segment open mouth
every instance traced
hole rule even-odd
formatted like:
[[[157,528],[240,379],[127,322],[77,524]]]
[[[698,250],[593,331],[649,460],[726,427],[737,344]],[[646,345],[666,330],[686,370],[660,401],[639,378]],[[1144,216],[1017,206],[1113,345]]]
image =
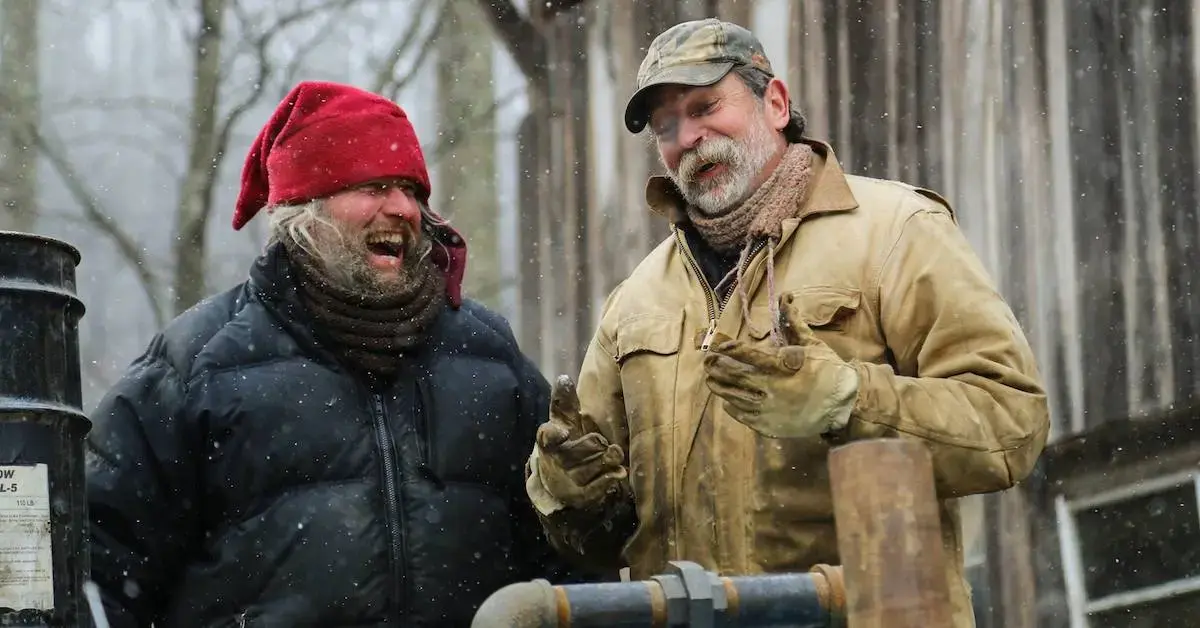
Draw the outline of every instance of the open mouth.
[[[379,233],[368,236],[366,243],[368,249],[371,253],[379,256],[399,258],[403,256],[405,245],[405,238],[403,234],[392,232],[387,233]]]
[[[706,162],[696,169],[694,177],[697,178],[704,178],[715,173],[721,164],[718,162]]]

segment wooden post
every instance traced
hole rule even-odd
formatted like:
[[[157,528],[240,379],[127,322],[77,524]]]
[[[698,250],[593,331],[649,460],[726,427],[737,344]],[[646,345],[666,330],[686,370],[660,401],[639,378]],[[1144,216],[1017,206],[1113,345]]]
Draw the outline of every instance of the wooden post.
[[[854,442],[831,451],[829,462],[839,551],[845,577],[847,622],[854,628],[923,628],[929,626],[950,626],[952,622],[949,587],[946,575],[939,515],[933,481],[931,455],[926,446],[918,442],[898,439],[879,439]]]

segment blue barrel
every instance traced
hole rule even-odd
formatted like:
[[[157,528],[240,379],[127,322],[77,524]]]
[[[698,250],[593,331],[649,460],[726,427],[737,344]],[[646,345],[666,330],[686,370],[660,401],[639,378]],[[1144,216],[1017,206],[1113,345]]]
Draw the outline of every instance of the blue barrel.
[[[79,251],[67,243],[39,235],[0,231],[0,568],[0,626],[91,626],[82,587],[90,571],[83,447],[91,425],[82,409],[78,324],[86,309],[76,294],[76,268],[80,261]]]

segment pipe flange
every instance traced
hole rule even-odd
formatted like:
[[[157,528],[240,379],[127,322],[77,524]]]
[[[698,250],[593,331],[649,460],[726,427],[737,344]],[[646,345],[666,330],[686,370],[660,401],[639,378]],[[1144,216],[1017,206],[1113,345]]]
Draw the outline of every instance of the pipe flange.
[[[651,576],[651,580],[658,582],[663,592],[666,602],[667,626],[689,626],[688,594],[681,578],[675,575],[665,574]]]
[[[682,583],[687,595],[687,625],[693,628],[714,628],[717,624],[717,616],[724,617],[728,607],[728,602],[725,589],[717,574],[705,570],[698,564],[688,561],[669,561],[667,570],[674,573]]]

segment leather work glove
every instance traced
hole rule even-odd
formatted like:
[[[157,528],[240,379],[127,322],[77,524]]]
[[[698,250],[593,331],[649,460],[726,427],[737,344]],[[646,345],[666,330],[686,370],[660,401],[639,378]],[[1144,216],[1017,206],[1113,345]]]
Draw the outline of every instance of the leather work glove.
[[[804,322],[789,299],[785,298],[779,324],[784,346],[777,345],[769,336],[760,342],[726,339],[713,344],[704,360],[708,387],[724,401],[726,411],[735,419],[765,436],[773,438],[813,437],[845,427],[857,397],[859,378],[855,368],[843,360],[826,344],[817,338],[810,327]]]
[[[628,475],[622,448],[607,441],[592,418],[582,413],[574,382],[567,375],[560,375],[551,390],[550,419],[539,427],[536,436],[536,445],[529,466],[530,476],[527,480],[527,491],[536,508],[545,516],[565,506],[582,509],[599,507],[608,495],[621,491]]]

